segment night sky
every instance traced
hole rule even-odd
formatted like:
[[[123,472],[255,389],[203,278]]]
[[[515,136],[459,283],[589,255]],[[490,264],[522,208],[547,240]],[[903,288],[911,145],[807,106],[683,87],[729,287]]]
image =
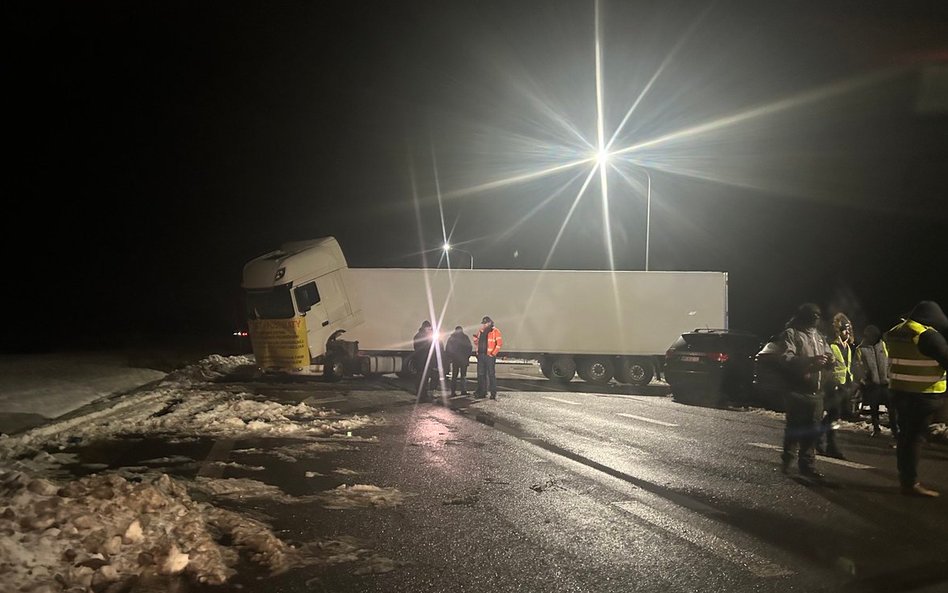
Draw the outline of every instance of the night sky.
[[[608,269],[600,180],[594,176],[551,255],[551,247],[591,167],[584,165],[514,183],[497,183],[590,156],[596,141],[595,3],[589,1],[351,2],[139,2],[3,3],[5,89],[7,282],[4,289],[13,321],[2,334],[5,352],[181,335],[226,336],[243,325],[239,278],[244,262],[289,240],[335,235],[353,267],[414,267],[438,262],[443,217],[453,244],[474,254],[477,268]],[[623,270],[644,269],[646,215],[643,166],[652,176],[649,259],[651,270],[720,270],[730,273],[730,326],[770,335],[806,300],[848,313],[857,324],[889,325],[921,298],[948,304],[948,205],[948,3],[905,1],[692,2],[600,0],[604,130],[609,138],[635,103],[612,148],[631,147],[607,177],[614,267]]]

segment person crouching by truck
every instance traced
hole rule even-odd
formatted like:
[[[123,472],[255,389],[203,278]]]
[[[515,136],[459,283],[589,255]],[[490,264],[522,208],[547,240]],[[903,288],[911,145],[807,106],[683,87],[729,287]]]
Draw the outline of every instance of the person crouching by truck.
[[[489,391],[491,399],[496,399],[497,394],[496,371],[496,357],[502,347],[503,341],[501,333],[495,326],[493,320],[488,316],[483,316],[479,331],[474,336],[474,346],[477,353],[477,374],[478,384],[475,397],[484,398]]]
[[[800,475],[816,479],[824,477],[815,468],[815,446],[820,435],[824,393],[827,382],[832,380],[834,361],[833,353],[818,327],[822,316],[819,306],[812,303],[801,304],[777,339],[781,349],[779,363],[787,379],[788,388],[785,394],[785,426],[782,459],[782,471],[787,474],[795,455],[798,459]]]

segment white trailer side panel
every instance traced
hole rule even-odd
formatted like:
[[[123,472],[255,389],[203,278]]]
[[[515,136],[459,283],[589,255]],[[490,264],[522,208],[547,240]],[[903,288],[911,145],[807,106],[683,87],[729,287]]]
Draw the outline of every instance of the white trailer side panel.
[[[442,338],[461,324],[469,335],[475,332],[483,315],[490,315],[503,335],[505,353],[624,354],[662,354],[681,333],[700,327],[727,328],[727,275],[723,272],[690,272],[480,270],[364,269],[347,269],[350,299],[363,311],[364,324],[351,329],[344,338],[359,341],[361,350],[411,350],[411,340],[423,320],[440,321]]]

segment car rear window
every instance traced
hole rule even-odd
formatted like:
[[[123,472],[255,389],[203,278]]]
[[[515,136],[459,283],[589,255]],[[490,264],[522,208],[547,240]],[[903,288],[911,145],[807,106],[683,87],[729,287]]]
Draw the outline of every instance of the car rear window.
[[[759,347],[759,342],[754,336],[730,334],[712,333],[689,333],[681,335],[691,350],[700,351],[756,351]]]

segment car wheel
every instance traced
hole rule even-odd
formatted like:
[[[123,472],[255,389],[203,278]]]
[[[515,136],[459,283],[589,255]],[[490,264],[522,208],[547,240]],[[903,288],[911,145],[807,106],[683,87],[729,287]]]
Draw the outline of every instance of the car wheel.
[[[607,357],[587,357],[580,360],[578,371],[581,378],[587,382],[599,385],[603,385],[608,384],[613,377],[614,371],[614,365],[611,359]]]

